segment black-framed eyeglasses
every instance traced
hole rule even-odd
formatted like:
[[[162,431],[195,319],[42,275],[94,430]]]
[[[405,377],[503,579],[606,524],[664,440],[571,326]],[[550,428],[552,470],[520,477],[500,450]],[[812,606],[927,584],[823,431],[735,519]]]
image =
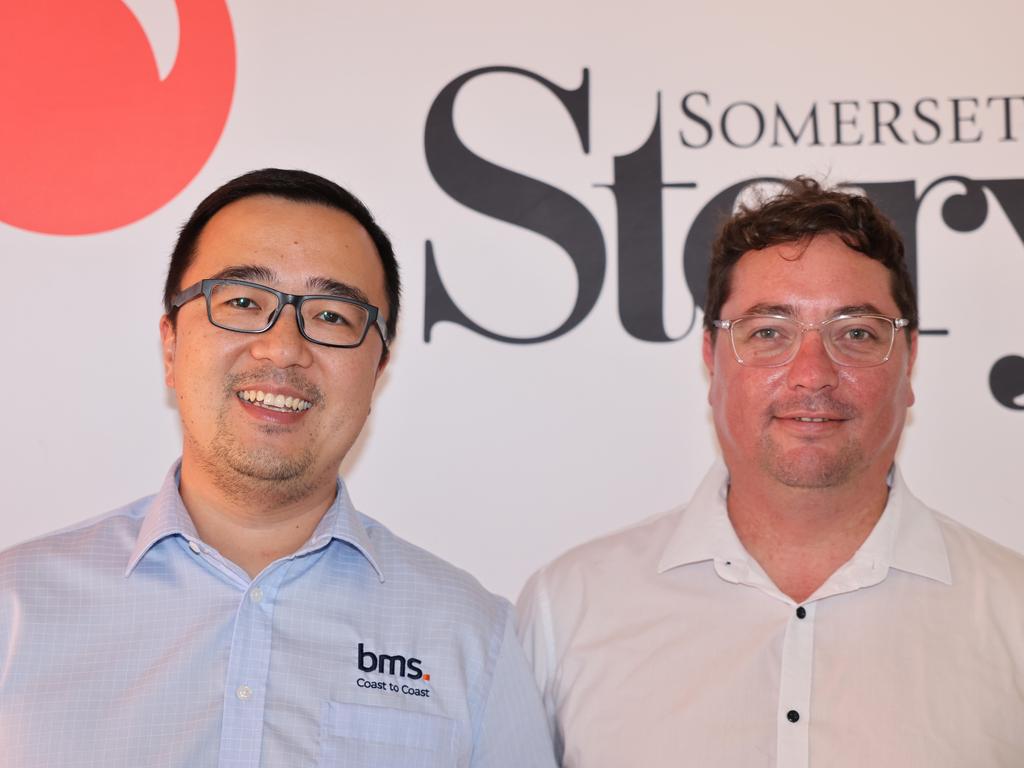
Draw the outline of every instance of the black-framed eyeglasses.
[[[216,327],[235,332],[258,334],[270,330],[279,318],[285,305],[293,305],[300,334],[309,341],[329,347],[352,348],[362,345],[371,325],[378,330],[386,351],[388,344],[386,325],[377,307],[352,298],[324,295],[292,295],[254,282],[225,278],[201,280],[173,296],[171,307],[178,308],[200,295],[205,297],[209,321]]]
[[[869,314],[837,315],[819,323],[802,323],[794,318],[778,315],[749,315],[730,320],[714,320],[714,327],[729,331],[735,358],[742,365],[758,367],[773,367],[788,364],[796,357],[804,334],[809,331],[818,331],[829,358],[838,365],[853,367],[868,367],[880,365],[889,360],[897,331],[909,326],[908,319]]]

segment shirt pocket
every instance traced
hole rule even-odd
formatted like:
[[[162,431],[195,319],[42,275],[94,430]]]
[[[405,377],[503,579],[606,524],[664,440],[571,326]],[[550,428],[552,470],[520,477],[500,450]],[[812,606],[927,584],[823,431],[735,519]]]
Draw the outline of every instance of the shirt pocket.
[[[446,717],[383,707],[351,703],[325,702],[321,726],[319,768],[456,768],[455,746],[456,722]]]

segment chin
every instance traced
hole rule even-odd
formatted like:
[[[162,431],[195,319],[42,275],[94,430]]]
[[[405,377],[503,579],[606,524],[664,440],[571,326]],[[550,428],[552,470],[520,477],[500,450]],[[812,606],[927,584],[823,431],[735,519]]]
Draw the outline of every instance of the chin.
[[[774,445],[765,446],[761,454],[761,468],[777,481],[788,487],[810,489],[822,489],[840,486],[848,482],[863,463],[863,453],[856,444],[848,444],[836,451],[824,451],[819,449],[803,448],[782,452]]]
[[[315,457],[310,449],[288,453],[266,447],[256,449],[244,447],[236,444],[230,445],[219,444],[214,446],[214,452],[222,465],[241,478],[270,483],[285,483],[302,482],[311,474]]]

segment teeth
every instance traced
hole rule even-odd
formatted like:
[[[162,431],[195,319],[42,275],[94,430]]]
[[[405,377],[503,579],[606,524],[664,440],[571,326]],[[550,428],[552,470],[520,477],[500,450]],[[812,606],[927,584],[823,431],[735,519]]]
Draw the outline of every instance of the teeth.
[[[305,400],[281,394],[266,393],[259,390],[246,390],[237,392],[238,397],[244,401],[259,404],[263,407],[296,412],[304,411],[312,407],[311,403]]]
[[[796,417],[795,416],[795,420],[803,422],[818,423],[829,421],[829,419],[825,418]]]

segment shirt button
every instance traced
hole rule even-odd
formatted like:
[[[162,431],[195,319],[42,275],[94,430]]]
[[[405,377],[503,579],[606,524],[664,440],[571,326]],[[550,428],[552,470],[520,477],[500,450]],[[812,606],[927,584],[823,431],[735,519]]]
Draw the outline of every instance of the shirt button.
[[[194,541],[189,541],[188,547],[192,552],[199,555],[201,551],[199,545]]]
[[[786,716],[789,722],[796,723],[800,718],[800,714],[795,710],[788,711]]]
[[[257,586],[252,588],[249,592],[249,597],[252,602],[257,604],[260,603],[263,598],[263,593],[260,587]]]
[[[239,700],[244,701],[248,700],[252,696],[253,692],[249,686],[243,684],[239,686],[236,690],[236,696]]]
[[[804,619],[806,616],[806,611],[803,606],[799,606],[796,610],[796,615],[798,619]]]

